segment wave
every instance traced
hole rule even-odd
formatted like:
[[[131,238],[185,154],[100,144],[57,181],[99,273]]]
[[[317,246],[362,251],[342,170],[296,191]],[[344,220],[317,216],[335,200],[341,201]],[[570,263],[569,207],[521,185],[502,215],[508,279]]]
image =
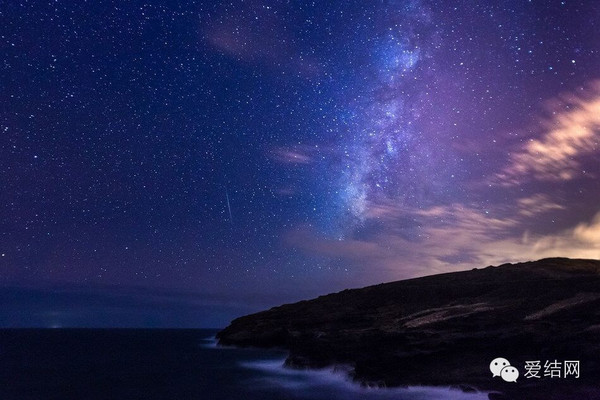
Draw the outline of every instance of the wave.
[[[218,341],[216,337],[216,335],[212,335],[212,336],[201,339],[202,344],[201,342],[200,346],[204,348],[209,348],[214,349],[221,348],[224,346],[218,346]]]
[[[346,365],[316,370],[298,370],[284,367],[284,359],[245,361],[239,363],[242,367],[261,372],[260,377],[253,379],[252,383],[260,389],[277,388],[287,391],[293,391],[294,395],[301,399],[339,399],[350,400],[354,399],[399,400],[488,400],[488,394],[483,392],[466,393],[458,389],[443,387],[414,386],[403,388],[379,388],[362,386],[352,381],[348,374],[352,370]]]

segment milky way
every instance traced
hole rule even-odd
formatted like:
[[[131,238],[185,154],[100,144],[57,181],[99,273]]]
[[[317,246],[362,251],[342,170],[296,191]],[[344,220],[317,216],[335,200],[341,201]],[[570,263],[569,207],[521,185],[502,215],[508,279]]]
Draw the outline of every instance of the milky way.
[[[424,94],[433,81],[432,73],[435,65],[429,58],[436,39],[428,30],[431,23],[429,13],[420,3],[412,2],[407,5],[394,3],[380,11],[386,16],[371,39],[369,71],[372,75],[367,80],[367,99],[354,106],[353,111],[357,121],[350,131],[351,137],[342,144],[346,164],[342,171],[343,193],[349,211],[361,221],[365,218],[369,202],[381,198],[397,199],[401,202],[421,203],[426,200],[421,197],[422,187],[431,188],[435,183],[430,168],[434,165],[427,158],[435,144],[429,142],[416,125],[420,111],[423,110]]]
[[[56,286],[110,293],[138,288],[190,294],[225,319],[240,312],[337,290],[427,274],[551,256],[600,257],[599,155],[600,105],[600,4],[590,1],[498,1],[494,2],[405,0],[308,2],[302,1],[133,2],[4,2],[0,7],[3,22],[0,109],[0,282],[7,287],[45,290]]]

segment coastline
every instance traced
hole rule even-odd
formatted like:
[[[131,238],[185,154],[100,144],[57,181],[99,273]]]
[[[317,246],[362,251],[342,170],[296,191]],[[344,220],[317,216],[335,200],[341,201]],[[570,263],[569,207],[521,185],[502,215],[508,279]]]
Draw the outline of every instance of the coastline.
[[[297,303],[284,305],[237,319],[216,335],[220,344],[269,348],[283,348],[290,352],[284,364],[297,369],[322,369],[337,365],[352,365],[352,379],[362,385],[388,387],[429,386],[457,387],[464,391],[490,391],[489,399],[562,399],[575,398],[600,399],[600,387],[594,378],[600,375],[600,346],[593,328],[600,323],[600,260],[545,259],[538,261],[443,274],[344,291]],[[583,370],[580,379],[532,380],[523,377],[525,361],[538,359],[580,360]],[[509,358],[521,371],[521,378],[515,383],[493,379],[489,369],[489,362],[499,356]]]

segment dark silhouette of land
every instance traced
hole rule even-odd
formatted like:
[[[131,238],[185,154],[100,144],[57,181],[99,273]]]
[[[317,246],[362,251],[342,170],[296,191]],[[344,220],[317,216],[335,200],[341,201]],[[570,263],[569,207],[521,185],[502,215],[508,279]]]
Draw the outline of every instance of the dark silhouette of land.
[[[236,319],[217,335],[220,344],[271,348],[280,347],[289,350],[288,366],[298,368],[318,368],[336,364],[349,364],[352,368],[352,375],[359,383],[384,386],[425,385],[443,385],[458,386],[465,390],[490,390],[490,399],[600,399],[600,261],[558,258],[428,276],[340,292],[307,301],[284,305],[262,312]],[[551,378],[543,375],[545,360],[553,361],[580,360],[580,377]],[[521,371],[517,383],[507,383],[491,374],[488,363],[496,357],[505,357]],[[540,378],[525,378],[525,361],[541,360]]]

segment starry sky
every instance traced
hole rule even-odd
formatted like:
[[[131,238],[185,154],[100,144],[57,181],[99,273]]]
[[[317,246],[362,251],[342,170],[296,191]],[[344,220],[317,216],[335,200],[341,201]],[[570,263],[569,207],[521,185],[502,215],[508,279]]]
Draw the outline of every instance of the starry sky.
[[[456,1],[429,0],[325,1],[41,1],[14,0],[0,3],[0,298],[6,306],[0,314],[1,326],[224,326],[231,318],[267,307],[353,287],[425,275],[552,256],[600,258],[600,2],[560,0]]]

